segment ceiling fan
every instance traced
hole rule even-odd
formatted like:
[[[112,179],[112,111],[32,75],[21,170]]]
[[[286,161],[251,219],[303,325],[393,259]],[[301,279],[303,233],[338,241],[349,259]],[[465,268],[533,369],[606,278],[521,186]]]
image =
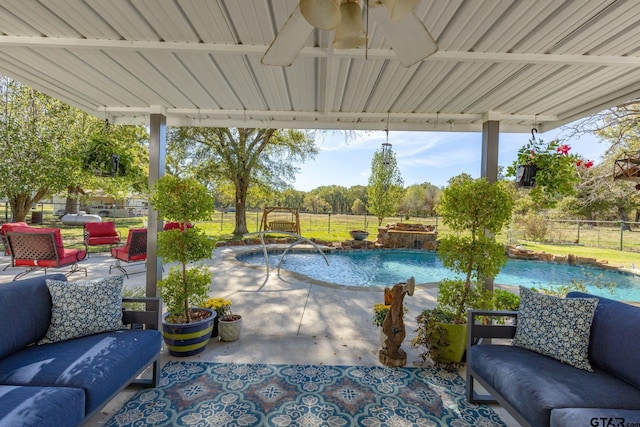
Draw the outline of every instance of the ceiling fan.
[[[298,4],[276,36],[260,61],[265,65],[289,66],[293,63],[308,37],[316,27],[321,30],[335,30],[333,45],[334,49],[348,49],[366,46],[367,37],[363,24],[360,0],[300,0]],[[408,67],[436,52],[438,48],[434,39],[414,11],[419,0],[364,0],[368,12],[372,16],[401,63]]]

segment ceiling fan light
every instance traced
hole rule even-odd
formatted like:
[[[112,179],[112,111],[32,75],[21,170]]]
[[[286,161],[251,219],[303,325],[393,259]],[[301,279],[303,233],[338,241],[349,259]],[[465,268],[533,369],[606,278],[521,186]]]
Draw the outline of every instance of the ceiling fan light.
[[[382,2],[389,12],[391,20],[394,22],[400,22],[410,14],[416,6],[419,0],[382,0]]]
[[[333,45],[337,49],[348,49],[361,47],[366,45],[367,39],[363,23],[360,5],[357,1],[346,1],[340,6],[342,18],[340,23],[336,28]]]
[[[299,5],[300,11],[309,24],[321,30],[330,30],[336,28],[341,21],[340,0],[300,0]]]

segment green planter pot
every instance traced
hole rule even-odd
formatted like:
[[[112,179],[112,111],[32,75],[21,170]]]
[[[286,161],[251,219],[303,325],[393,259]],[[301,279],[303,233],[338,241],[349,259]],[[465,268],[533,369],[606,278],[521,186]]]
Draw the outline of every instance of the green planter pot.
[[[462,324],[457,324],[439,323],[438,325],[443,327],[448,333],[447,337],[450,345],[442,352],[442,356],[441,363],[459,363],[462,361],[466,348],[467,332],[468,328],[466,323]]]
[[[181,357],[191,356],[203,352],[211,336],[214,320],[217,314],[214,310],[203,308],[197,308],[197,310],[209,311],[212,315],[205,319],[187,324],[183,323],[178,324],[166,322],[166,318],[171,314],[168,313],[163,316],[163,331],[162,333],[164,341],[167,346],[170,355]]]

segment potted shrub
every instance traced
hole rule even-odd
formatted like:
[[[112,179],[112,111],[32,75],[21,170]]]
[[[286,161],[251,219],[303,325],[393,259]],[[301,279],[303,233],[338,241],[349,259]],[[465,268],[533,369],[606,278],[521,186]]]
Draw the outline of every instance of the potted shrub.
[[[181,178],[166,174],[158,180],[153,187],[150,202],[159,213],[161,219],[180,223],[179,227],[158,233],[157,254],[166,262],[178,262],[177,266],[172,267],[166,277],[157,283],[168,311],[163,317],[163,336],[172,356],[189,356],[203,351],[210,337],[216,313],[210,309],[197,307],[203,303],[211,286],[211,274],[203,265],[197,265],[187,268],[188,264],[210,257],[216,243],[196,227],[190,228],[188,224],[200,220],[208,220],[213,212],[214,199],[204,186],[194,179]]]
[[[218,331],[219,323],[219,318],[226,315],[231,313],[232,301],[222,298],[209,298],[204,302],[203,307],[214,310],[216,312],[216,316],[214,320],[212,332],[210,337],[217,337],[219,333]]]
[[[490,183],[485,178],[473,179],[468,175],[463,174],[451,179],[448,187],[444,189],[438,209],[439,214],[452,233],[442,238],[438,246],[438,255],[444,266],[461,275],[460,279],[447,279],[440,282],[436,310],[426,310],[418,318],[418,334],[412,342],[415,347],[426,346],[424,358],[428,355],[437,363],[461,362],[466,342],[466,309],[471,308],[493,308],[493,293],[484,289],[483,283],[486,278],[494,277],[507,260],[504,246],[495,240],[495,236],[510,220],[514,203],[512,195],[504,182]],[[441,344],[444,339],[451,340],[443,349]]]

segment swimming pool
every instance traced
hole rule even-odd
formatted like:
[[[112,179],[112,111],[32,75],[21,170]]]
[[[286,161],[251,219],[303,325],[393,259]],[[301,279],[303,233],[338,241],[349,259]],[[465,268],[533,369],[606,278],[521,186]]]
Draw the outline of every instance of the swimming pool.
[[[299,273],[314,279],[326,282],[351,286],[361,286],[382,287],[405,281],[413,275],[418,283],[437,282],[444,278],[456,277],[453,273],[443,267],[435,252],[402,250],[377,250],[375,251],[338,251],[326,254],[330,263],[328,267],[320,254],[311,252],[289,252],[282,262],[281,269]],[[602,269],[589,266],[577,266],[536,261],[510,260],[495,279],[495,284],[520,285],[531,287],[550,286],[570,283],[572,279],[586,283],[591,294],[627,301],[640,302],[640,277],[627,273]],[[264,266],[264,255],[260,252],[238,255],[237,260],[247,263]],[[617,284],[613,295],[606,289],[601,289],[589,284],[598,279],[602,283],[613,282]],[[270,267],[276,268],[283,252],[269,252]]]

